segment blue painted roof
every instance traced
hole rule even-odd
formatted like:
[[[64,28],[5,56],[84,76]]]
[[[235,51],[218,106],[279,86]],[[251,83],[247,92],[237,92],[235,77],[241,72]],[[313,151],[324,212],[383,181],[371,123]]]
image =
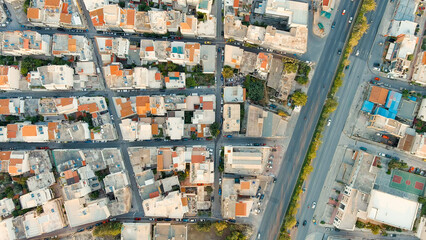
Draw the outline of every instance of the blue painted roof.
[[[367,101],[364,101],[363,105],[361,110],[368,113],[371,113],[374,107],[374,103],[371,102],[366,100]]]
[[[379,115],[387,118],[394,119],[395,119],[396,115],[396,113],[394,113],[384,108],[380,107],[376,108],[376,109],[374,113],[375,115]]]
[[[402,94],[394,91],[390,91],[388,95],[387,100],[385,106],[385,107],[389,109],[389,111],[396,114],[397,112],[398,107],[400,103],[402,96]]]

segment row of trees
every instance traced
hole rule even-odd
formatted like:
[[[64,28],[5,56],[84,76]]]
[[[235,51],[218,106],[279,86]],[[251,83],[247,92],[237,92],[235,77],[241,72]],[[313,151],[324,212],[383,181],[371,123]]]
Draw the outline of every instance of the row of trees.
[[[299,202],[303,184],[306,179],[313,170],[311,163],[316,156],[316,152],[321,144],[322,134],[326,124],[327,120],[331,113],[337,109],[338,103],[333,97],[337,92],[339,88],[343,83],[343,70],[345,66],[349,64],[348,58],[353,48],[357,45],[359,40],[368,28],[368,25],[365,16],[365,14],[375,9],[376,5],[375,0],[364,0],[361,5],[361,9],[357,18],[347,46],[345,50],[344,58],[340,65],[332,87],[323,109],[307,154],[305,159],[294,190],[281,228],[281,232],[279,238],[281,240],[290,239],[288,232],[296,223],[295,217],[299,207]]]

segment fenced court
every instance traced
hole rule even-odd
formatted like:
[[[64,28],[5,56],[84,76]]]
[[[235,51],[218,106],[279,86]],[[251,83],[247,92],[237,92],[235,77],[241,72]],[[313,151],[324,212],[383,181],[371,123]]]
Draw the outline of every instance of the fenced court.
[[[410,193],[415,194],[419,196],[423,195],[424,187],[426,182],[426,178],[423,177],[415,174],[399,170],[393,170],[390,185],[390,187],[404,191]]]

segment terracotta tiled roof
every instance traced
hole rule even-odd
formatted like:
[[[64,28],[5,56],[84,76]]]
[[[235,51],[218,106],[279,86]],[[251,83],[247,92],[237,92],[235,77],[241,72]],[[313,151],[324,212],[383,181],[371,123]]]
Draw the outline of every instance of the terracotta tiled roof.
[[[134,25],[135,23],[135,10],[131,9],[127,9],[126,12],[127,10],[127,25]]]
[[[9,106],[10,100],[8,99],[0,99],[0,115],[10,114]]]
[[[207,102],[203,102],[203,110],[213,110],[213,102],[211,101]]]
[[[76,48],[76,43],[77,43],[76,39],[70,38],[68,41],[68,51],[72,52],[76,52],[77,46]]]
[[[242,202],[239,202],[235,204],[235,216],[246,216],[247,204]]]
[[[157,155],[157,169],[160,171],[164,169],[163,156],[164,155]]]
[[[373,86],[370,94],[369,101],[374,103],[384,105],[386,102],[389,90],[387,89],[376,86]]]
[[[60,5],[60,0],[46,0],[44,6],[46,8],[58,8]]]
[[[158,135],[159,133],[158,124],[152,124],[152,135]]]
[[[59,103],[57,103],[57,106],[66,106],[72,104],[74,100],[74,98],[60,98],[59,101]]]
[[[40,9],[36,8],[28,8],[27,11],[27,18],[30,19],[39,19],[40,16],[39,12],[40,14]]]
[[[60,22],[62,23],[71,24],[71,20],[72,16],[71,14],[63,13],[61,13],[60,16]]]
[[[203,163],[205,160],[205,156],[199,155],[192,155],[191,158],[191,163]]]
[[[80,105],[78,107],[78,111],[85,111],[91,113],[91,114],[99,111],[99,109],[96,103],[88,103],[90,104],[86,104]]]
[[[17,133],[18,129],[18,126],[15,124],[8,124],[7,127],[7,138],[16,138]]]
[[[250,182],[241,182],[240,187],[243,191],[244,190],[250,189]]]
[[[10,160],[11,151],[3,151],[1,152],[0,153],[0,160],[4,161],[5,160]]]
[[[22,127],[22,136],[27,137],[33,136],[37,136],[37,127],[34,125],[27,125]]]
[[[126,102],[121,104],[121,108],[120,113],[122,118],[130,116],[134,114],[134,112],[131,106],[131,102],[127,101],[129,102]]]

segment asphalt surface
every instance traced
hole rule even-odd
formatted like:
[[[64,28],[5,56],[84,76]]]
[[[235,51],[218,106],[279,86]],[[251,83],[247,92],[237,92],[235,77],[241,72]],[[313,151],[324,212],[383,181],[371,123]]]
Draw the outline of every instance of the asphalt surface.
[[[281,168],[277,176],[277,180],[269,201],[264,213],[264,217],[258,231],[266,239],[272,240],[277,238],[286,211],[299,173],[305,157],[318,120],[329,89],[332,83],[333,79],[339,60],[341,56],[337,54],[338,50],[343,48],[351,26],[348,22],[349,18],[355,14],[359,1],[342,1],[337,9],[336,22],[335,28],[330,33],[323,48],[323,51],[319,60],[308,91],[308,99],[307,103],[302,109],[291,140],[288,148],[294,151],[289,151],[285,154]],[[344,8],[346,13],[343,17],[341,13]],[[343,127],[335,129],[341,132]]]
[[[314,209],[306,208],[319,198],[322,189],[331,163],[350,110],[352,104],[354,99],[355,93],[362,81],[368,81],[375,76],[371,72],[367,71],[367,75],[363,75],[364,71],[367,70],[367,60],[379,26],[380,21],[374,21],[367,32],[360,41],[357,47],[363,53],[358,56],[351,55],[350,59],[351,63],[349,68],[345,73],[344,83],[337,95],[339,105],[337,109],[331,116],[331,126],[326,128],[323,134],[324,135],[321,146],[317,152],[317,156],[313,163],[314,170],[310,177],[311,180],[307,188],[306,195],[297,216],[297,220],[301,223],[306,219],[308,223],[305,227],[300,224],[297,233],[297,239],[306,239],[308,234],[309,227],[312,223],[314,217]],[[376,10],[366,16],[369,21],[372,15],[376,19],[381,19],[385,11],[388,1],[377,1],[377,5]],[[343,6],[339,6],[338,13],[345,9],[351,11],[355,11],[355,6],[348,7],[349,1],[342,2]],[[341,16],[336,16],[336,27],[338,27],[338,19],[344,18]],[[323,206],[317,206],[319,209]]]

